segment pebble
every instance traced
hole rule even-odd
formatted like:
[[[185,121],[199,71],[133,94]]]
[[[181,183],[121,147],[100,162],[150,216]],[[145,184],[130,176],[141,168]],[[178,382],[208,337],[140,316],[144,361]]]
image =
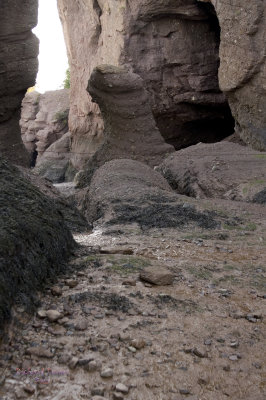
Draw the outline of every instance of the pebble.
[[[30,385],[27,385],[23,387],[23,390],[27,393],[31,395],[34,394],[35,390],[35,389],[34,387]]]
[[[50,322],[54,322],[56,321],[62,316],[61,313],[55,310],[49,310],[45,312],[47,317]]]
[[[91,361],[85,366],[85,370],[90,371],[88,372],[93,372],[97,371],[101,369],[102,365],[100,361],[93,360]]]
[[[42,319],[46,318],[46,311],[44,310],[38,310],[37,312],[37,316]]]
[[[135,351],[137,351],[135,347],[131,346],[129,346],[128,349],[130,352],[135,353],[137,352]]]
[[[129,392],[129,388],[127,386],[122,383],[118,383],[115,388],[117,392],[120,392],[126,394]]]
[[[51,289],[51,291],[52,295],[57,296],[61,296],[62,294],[62,289],[58,286],[53,286]]]
[[[69,363],[69,367],[70,369],[74,369],[76,366],[79,360],[78,357],[73,357]]]
[[[27,349],[26,352],[27,355],[34,355],[38,357],[47,358],[53,358],[54,354],[49,349],[39,346],[37,347],[32,347]]]
[[[210,339],[206,339],[204,342],[204,344],[210,346],[212,344],[212,340]]]
[[[194,348],[192,351],[193,354],[200,358],[206,358],[207,356],[208,355],[204,352],[203,352],[197,348]]]
[[[65,279],[65,283],[68,287],[72,288],[76,287],[78,285],[78,281],[73,279],[67,279],[66,281]]]
[[[232,354],[234,355],[230,355],[229,358],[228,356],[229,360],[233,361],[237,361],[242,357],[236,354]]]
[[[88,327],[88,323],[86,319],[85,319],[78,321],[74,326],[75,330],[82,331],[86,330]]]
[[[100,375],[101,375],[102,378],[112,378],[113,376],[113,369],[109,368],[104,369],[102,370]]]
[[[136,280],[132,279],[126,279],[128,280],[124,280],[122,283],[122,285],[129,286],[136,286]]]
[[[133,339],[131,342],[131,346],[138,350],[144,349],[143,348],[147,345],[146,344],[145,340],[141,339]]]
[[[186,389],[181,389],[179,390],[180,394],[187,395],[191,394],[190,390]]]
[[[113,395],[113,400],[122,400],[124,399],[124,395],[120,392],[114,392]]]
[[[104,386],[98,386],[100,387],[96,387],[91,390],[91,395],[94,396],[104,396],[105,388]]]

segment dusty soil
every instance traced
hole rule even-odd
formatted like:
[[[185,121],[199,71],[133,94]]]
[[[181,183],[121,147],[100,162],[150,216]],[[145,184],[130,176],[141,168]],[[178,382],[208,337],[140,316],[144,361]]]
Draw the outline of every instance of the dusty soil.
[[[137,224],[110,226],[104,230],[98,228],[91,234],[78,234],[74,236],[80,246],[70,264],[69,276],[60,276],[56,284],[47,285],[46,293],[39,294],[39,315],[29,316],[21,307],[14,310],[13,324],[8,327],[7,337],[1,345],[0,366],[0,400],[7,400],[28,398],[61,400],[92,399],[94,395],[100,395],[107,399],[150,400],[226,400],[264,400],[266,395],[265,373],[266,229],[265,206],[261,205],[215,200],[203,202],[221,214],[241,217],[241,223],[225,224],[214,230],[188,227],[152,229],[142,230]],[[174,284],[169,286],[153,286],[139,281],[139,270],[153,265],[166,267],[175,274]],[[60,312],[60,317],[55,323],[43,317],[40,311],[52,309]],[[128,395],[114,389],[119,382],[127,386]],[[108,378],[101,377],[106,368],[110,369],[106,374],[112,376]]]

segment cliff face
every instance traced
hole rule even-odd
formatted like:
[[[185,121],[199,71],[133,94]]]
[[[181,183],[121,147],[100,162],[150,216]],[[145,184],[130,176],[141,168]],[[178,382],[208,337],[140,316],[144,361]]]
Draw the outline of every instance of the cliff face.
[[[218,23],[210,5],[202,5],[193,0],[174,0],[138,1],[88,0],[82,1],[58,0],[59,13],[63,24],[71,70],[71,87],[70,128],[73,135],[72,160],[74,167],[81,167],[85,159],[93,155],[102,142],[103,123],[97,105],[93,104],[86,90],[88,80],[94,67],[100,64],[126,65],[142,77],[151,96],[153,113],[161,133],[166,140],[178,148],[201,141],[218,140],[232,132],[232,122],[226,100],[218,85],[218,56],[219,34]]]
[[[266,150],[266,76],[265,44],[266,40],[266,2],[262,0],[251,1],[247,0],[232,0],[229,2],[226,0],[211,0],[216,10],[221,29],[220,61],[219,78],[220,86],[227,96],[234,117],[236,122],[236,130],[245,142],[249,143],[254,148],[260,150]]]
[[[38,39],[32,34],[31,30],[37,23],[38,0],[5,0],[0,2],[0,152],[9,160],[17,164],[27,165],[29,162],[29,157],[22,143],[21,138],[19,124],[20,110],[21,102],[27,89],[35,84],[35,78],[37,73],[38,65],[37,57],[38,53]]]

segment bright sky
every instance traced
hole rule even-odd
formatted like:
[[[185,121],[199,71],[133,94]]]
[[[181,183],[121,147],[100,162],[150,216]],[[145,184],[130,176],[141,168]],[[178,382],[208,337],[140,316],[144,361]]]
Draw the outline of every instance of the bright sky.
[[[37,78],[36,90],[42,93],[49,90],[54,90],[62,88],[62,85],[65,78],[65,74],[68,67],[68,63],[62,29],[61,23],[58,15],[57,4],[57,0],[39,0],[38,26],[33,31],[40,40],[39,59],[39,70]]]

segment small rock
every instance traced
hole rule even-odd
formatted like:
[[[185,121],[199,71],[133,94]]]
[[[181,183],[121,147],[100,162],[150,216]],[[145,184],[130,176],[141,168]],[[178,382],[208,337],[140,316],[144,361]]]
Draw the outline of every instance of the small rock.
[[[131,342],[131,346],[138,350],[144,349],[143,348],[147,345],[146,344],[145,340],[141,339],[133,339]]]
[[[90,372],[94,372],[100,370],[102,366],[101,362],[96,360],[94,360],[90,361],[87,365],[85,365],[84,369]]]
[[[96,357],[92,354],[88,354],[90,355],[87,355],[84,357],[80,359],[79,358],[78,364],[81,366],[85,366],[89,364],[89,362],[93,361],[95,358]]]
[[[124,400],[124,395],[120,392],[114,392],[113,395],[113,400]]]
[[[104,396],[105,388],[106,387],[102,386],[100,387],[96,387],[91,390],[91,395],[94,396]]]
[[[47,328],[47,331],[52,334],[56,336],[57,335],[64,335],[65,333],[65,329],[61,326],[51,326]]]
[[[140,279],[146,282],[151,283],[155,285],[169,285],[173,283],[175,276],[168,270],[162,267],[158,267],[152,266],[154,267],[148,267],[143,269],[140,273]]]
[[[73,357],[69,363],[69,368],[71,369],[75,369],[76,366],[79,360],[78,357]]]
[[[102,370],[100,375],[101,375],[102,378],[112,378],[113,376],[113,369],[109,368],[104,369]]]
[[[137,351],[135,347],[131,346],[129,346],[128,349],[130,352],[135,353],[137,352],[135,351]]]
[[[33,347],[29,348],[26,350],[26,354],[44,358],[53,358],[54,355],[49,349],[38,346],[39,347]]]
[[[109,400],[105,398],[106,397],[95,395],[97,396],[93,396],[91,400]]]
[[[27,393],[31,395],[34,394],[35,390],[35,389],[34,387],[30,385],[27,385],[23,387],[23,390]]]
[[[115,388],[116,391],[119,392],[126,394],[129,392],[129,388],[125,385],[122,383],[118,383]]]
[[[70,358],[71,357],[67,354],[63,354],[59,356],[58,359],[58,363],[61,364],[67,364],[69,362]]]
[[[62,289],[58,286],[53,286],[51,289],[51,291],[52,295],[57,296],[61,296],[62,294]]]
[[[194,348],[192,351],[193,354],[200,358],[206,358],[207,356],[208,355],[204,352],[203,352],[197,348]]]
[[[232,354],[234,355],[230,355],[229,358],[228,356],[229,360],[233,361],[237,361],[242,357],[236,354]]]
[[[44,319],[46,316],[46,311],[44,310],[38,310],[37,312],[37,316],[42,319]]]
[[[46,315],[48,319],[50,322],[54,322],[56,321],[62,316],[61,313],[55,310],[48,310],[46,313]]]
[[[74,328],[75,326],[75,330],[82,331],[86,330],[88,327],[88,323],[86,319],[84,319],[79,321],[75,324]]]
[[[212,340],[210,339],[206,339],[204,342],[204,344],[210,346],[212,344]]]
[[[65,279],[65,283],[68,287],[72,288],[76,287],[78,285],[78,281],[73,279],[67,279],[66,281]]]
[[[136,280],[132,279],[128,279],[124,281],[123,280],[122,285],[129,286],[136,286]]]
[[[191,393],[190,390],[186,389],[181,389],[179,390],[180,394],[187,395],[189,395]]]

